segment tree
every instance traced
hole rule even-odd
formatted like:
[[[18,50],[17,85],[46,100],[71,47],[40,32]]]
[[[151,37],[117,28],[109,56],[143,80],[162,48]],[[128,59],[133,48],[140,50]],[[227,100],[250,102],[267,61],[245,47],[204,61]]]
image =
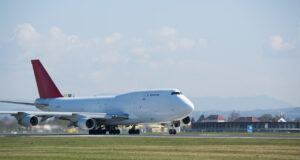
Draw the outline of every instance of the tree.
[[[264,114],[258,118],[261,122],[271,122],[273,120],[273,116],[270,114]]]
[[[291,122],[290,118],[288,117],[285,118],[286,122]]]
[[[198,122],[202,122],[205,118],[204,114],[201,114],[198,120],[196,121]]]
[[[232,121],[240,117],[240,114],[238,112],[234,111],[232,112],[231,112],[229,117],[228,118],[229,121]]]
[[[194,123],[195,121],[195,119],[193,117],[191,120],[191,123]]]

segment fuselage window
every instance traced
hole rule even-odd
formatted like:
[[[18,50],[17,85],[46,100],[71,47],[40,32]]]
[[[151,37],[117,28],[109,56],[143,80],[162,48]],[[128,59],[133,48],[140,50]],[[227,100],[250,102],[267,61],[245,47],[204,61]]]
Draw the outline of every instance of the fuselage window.
[[[180,92],[172,92],[171,95],[179,95],[183,93]]]
[[[150,96],[159,96],[159,94],[150,94]]]

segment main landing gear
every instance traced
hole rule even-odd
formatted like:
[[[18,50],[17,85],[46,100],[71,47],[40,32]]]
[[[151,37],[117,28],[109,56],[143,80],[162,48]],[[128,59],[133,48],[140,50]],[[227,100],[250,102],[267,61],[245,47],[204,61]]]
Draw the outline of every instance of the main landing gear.
[[[106,134],[106,130],[104,129],[98,128],[100,129],[93,129],[89,130],[89,134],[92,135],[102,135]]]
[[[172,134],[170,135],[174,134],[175,136],[176,132],[176,129],[169,129],[169,134]]]
[[[110,135],[119,135],[120,134],[120,130],[116,127],[118,126],[107,126],[105,127],[107,131],[108,131]]]
[[[118,126],[99,126],[99,127],[89,130],[89,134],[92,135],[106,135],[104,134],[109,133],[111,135],[118,135],[120,134],[120,130],[116,127]],[[130,134],[140,134],[140,130],[139,129],[135,129],[135,125],[133,125],[131,129],[127,132]]]
[[[105,126],[105,128],[104,128],[100,126],[100,128],[99,126],[96,130],[95,128],[90,130],[89,129],[89,134],[92,135],[105,135],[107,132],[111,135],[118,135],[120,134],[120,130],[116,127],[118,126]]]
[[[133,125],[133,127],[127,132],[130,134],[140,134],[140,130],[139,129],[135,129],[135,125]]]

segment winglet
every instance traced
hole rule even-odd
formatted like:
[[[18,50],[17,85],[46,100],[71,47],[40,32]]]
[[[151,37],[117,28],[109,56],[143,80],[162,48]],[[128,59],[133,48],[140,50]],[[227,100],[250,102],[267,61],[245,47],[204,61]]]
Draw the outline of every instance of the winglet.
[[[31,60],[37,85],[40,97],[41,98],[52,98],[63,97],[62,95],[56,86],[47,72],[39,60]]]

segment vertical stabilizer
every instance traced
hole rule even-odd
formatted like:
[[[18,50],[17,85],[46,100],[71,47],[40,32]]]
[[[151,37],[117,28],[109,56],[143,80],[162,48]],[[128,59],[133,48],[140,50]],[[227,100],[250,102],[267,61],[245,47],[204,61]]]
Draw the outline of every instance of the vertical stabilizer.
[[[37,85],[40,97],[41,98],[52,98],[63,97],[62,95],[56,86],[47,72],[39,60],[31,60]]]

